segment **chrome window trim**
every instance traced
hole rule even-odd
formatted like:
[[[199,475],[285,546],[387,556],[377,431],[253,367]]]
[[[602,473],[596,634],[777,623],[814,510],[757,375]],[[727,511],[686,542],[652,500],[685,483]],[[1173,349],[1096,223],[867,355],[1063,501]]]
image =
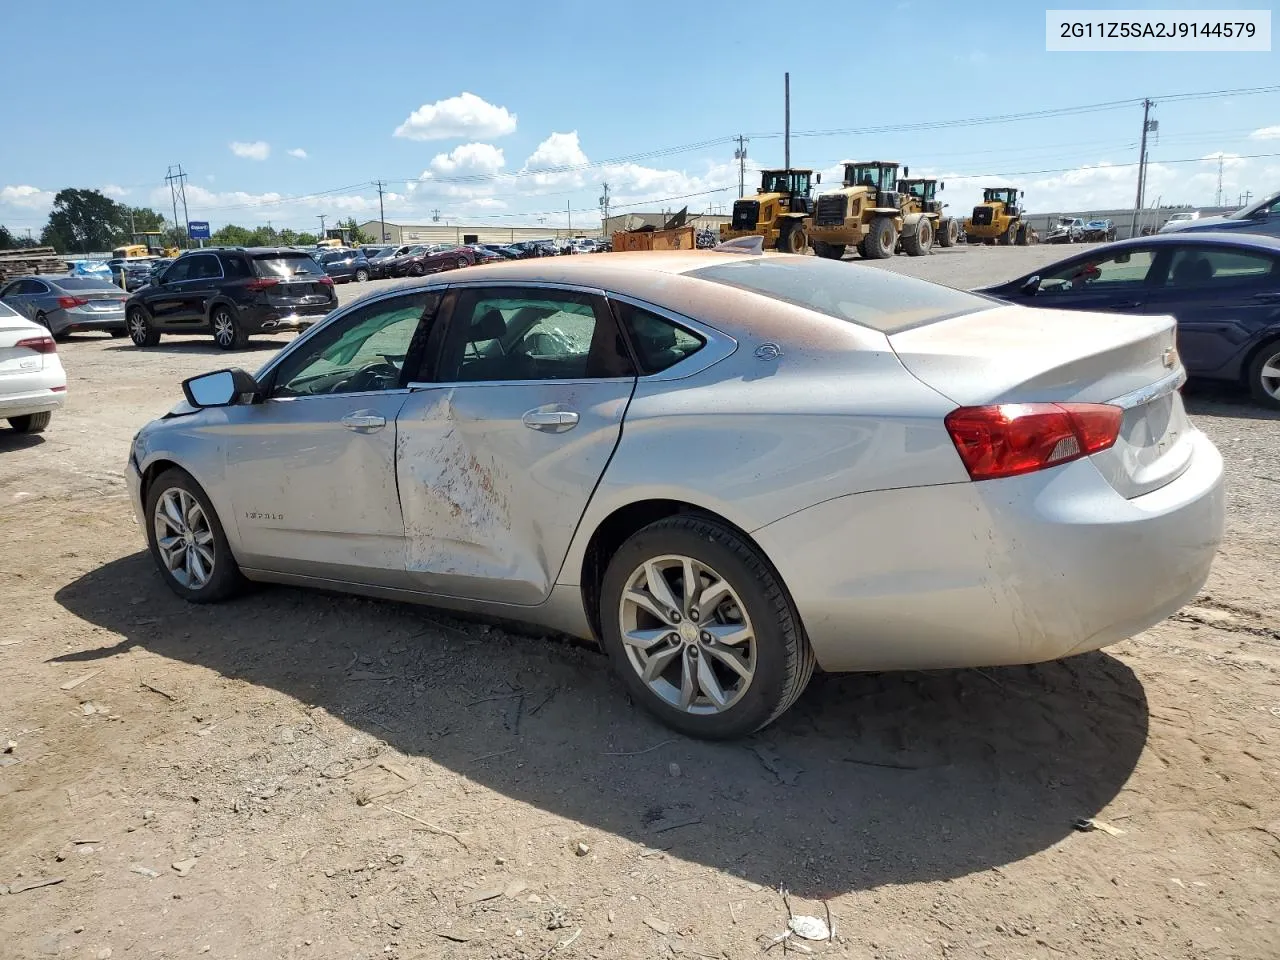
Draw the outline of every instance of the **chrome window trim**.
[[[262,403],[293,403],[298,401],[345,398],[382,397],[402,394],[407,396],[411,391],[412,384],[407,387],[401,387],[385,390],[371,390],[347,393],[335,393],[291,396],[287,397],[278,396],[274,397],[269,397]]]
[[[671,310],[629,295],[606,293],[606,299],[622,302],[655,314],[679,327],[685,328],[703,338],[705,342],[702,348],[668,368],[653,374],[643,375],[638,378],[640,383],[668,381],[683,379],[706,370],[732,355],[738,348],[737,340],[714,328]]]
[[[1180,389],[1187,379],[1186,369],[1180,366],[1177,370],[1155,382],[1108,401],[1110,405],[1118,406],[1125,409],[1129,409],[1149,403],[1175,392]]]

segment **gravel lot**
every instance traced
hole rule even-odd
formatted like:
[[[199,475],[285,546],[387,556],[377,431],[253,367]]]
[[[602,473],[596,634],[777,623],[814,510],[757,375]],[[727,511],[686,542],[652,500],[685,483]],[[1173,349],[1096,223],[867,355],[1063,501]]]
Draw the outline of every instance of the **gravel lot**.
[[[227,362],[207,338],[166,339],[154,350],[87,335],[59,347],[70,378],[68,404],[40,438],[0,430],[0,748],[0,843],[0,954],[6,957],[483,958],[753,956],[787,925],[780,885],[796,913],[833,917],[838,939],[812,950],[858,958],[1274,958],[1280,955],[1280,684],[1280,420],[1232,390],[1188,389],[1188,408],[1225,455],[1231,480],[1227,537],[1203,597],[1166,623],[1104,652],[1030,668],[817,678],[795,709],[754,741],[722,746],[677,739],[630,706],[593,648],[456,619],[439,611],[273,587],[217,608],[184,606],[157,579],[132,520],[121,473],[133,431],[177,401],[179,379]],[[876,265],[961,287],[996,282],[1061,257],[1060,247],[958,249]],[[252,370],[289,338],[258,339],[239,361]],[[1112,829],[1077,832],[1072,823],[1093,816]],[[379,284],[340,287],[344,301]]]

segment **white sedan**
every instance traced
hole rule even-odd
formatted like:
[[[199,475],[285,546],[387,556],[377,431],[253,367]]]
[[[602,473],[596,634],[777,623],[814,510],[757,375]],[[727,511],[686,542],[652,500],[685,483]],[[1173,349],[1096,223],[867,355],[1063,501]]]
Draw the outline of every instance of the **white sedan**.
[[[49,424],[53,411],[63,404],[66,394],[66,376],[56,350],[56,343],[47,329],[20,316],[8,306],[0,303],[0,418],[4,418],[15,431],[22,433],[42,432]]]

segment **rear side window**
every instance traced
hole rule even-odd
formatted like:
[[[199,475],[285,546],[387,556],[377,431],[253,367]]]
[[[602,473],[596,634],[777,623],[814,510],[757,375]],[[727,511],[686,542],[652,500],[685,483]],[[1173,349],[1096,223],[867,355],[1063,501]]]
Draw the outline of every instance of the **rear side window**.
[[[654,374],[665,370],[701,349],[706,344],[704,339],[667,319],[652,312],[622,301],[611,300],[611,305],[627,333],[635,352],[642,375]]]
[[[1203,247],[1185,247],[1177,250],[1172,261],[1166,285],[1175,287],[1192,286],[1202,283],[1222,284],[1236,282],[1249,282],[1277,275],[1277,259],[1263,254],[1227,249],[1207,249]]]
[[[222,265],[226,277],[234,279],[247,279],[252,275],[249,269],[249,265],[243,257],[237,256],[224,256],[222,259]]]
[[[778,255],[739,258],[689,272],[687,276],[735,287],[789,303],[888,334],[954,316],[992,308],[991,302],[973,294],[864,266],[813,257]]]
[[[297,276],[324,276],[324,271],[320,264],[307,254],[299,253],[297,254],[266,254],[253,257],[252,262],[254,271],[258,277],[273,278],[289,278]]]

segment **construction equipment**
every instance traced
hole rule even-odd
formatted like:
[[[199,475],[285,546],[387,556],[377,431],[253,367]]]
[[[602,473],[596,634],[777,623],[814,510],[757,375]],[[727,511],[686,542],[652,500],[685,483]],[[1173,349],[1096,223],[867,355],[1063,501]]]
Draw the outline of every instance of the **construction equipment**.
[[[982,204],[974,207],[972,216],[965,221],[964,230],[969,243],[997,243],[1001,245],[1028,245],[1031,240],[1031,231],[1022,218],[1024,214],[1017,201],[1026,194],[1014,187],[1005,187],[984,188]]]
[[[948,248],[956,244],[959,233],[959,226],[955,219],[946,215],[943,210],[947,205],[937,198],[937,193],[945,189],[945,184],[933,178],[899,179],[897,186],[904,219],[914,214],[922,214],[930,219],[934,236],[939,246]],[[909,169],[904,168],[904,178]]]
[[[856,246],[864,259],[880,259],[890,257],[901,248],[914,257],[925,254],[932,248],[936,216],[921,209],[904,210],[902,197],[898,191],[898,163],[891,161],[863,161],[845,164],[842,188],[818,197],[810,234],[816,255],[834,259],[841,259],[849,246]]]
[[[134,259],[150,257],[170,257],[175,258],[181,254],[180,248],[173,246],[165,247],[164,242],[164,233],[160,231],[137,231],[132,234],[132,243],[112,249],[112,257],[118,259]]]
[[[757,235],[764,239],[765,246],[793,254],[803,254],[808,245],[809,219],[813,213],[812,184],[821,183],[821,175],[806,169],[775,169],[762,171],[761,185],[754,197],[740,199],[734,202],[731,223],[720,225],[721,242],[739,237]]]

